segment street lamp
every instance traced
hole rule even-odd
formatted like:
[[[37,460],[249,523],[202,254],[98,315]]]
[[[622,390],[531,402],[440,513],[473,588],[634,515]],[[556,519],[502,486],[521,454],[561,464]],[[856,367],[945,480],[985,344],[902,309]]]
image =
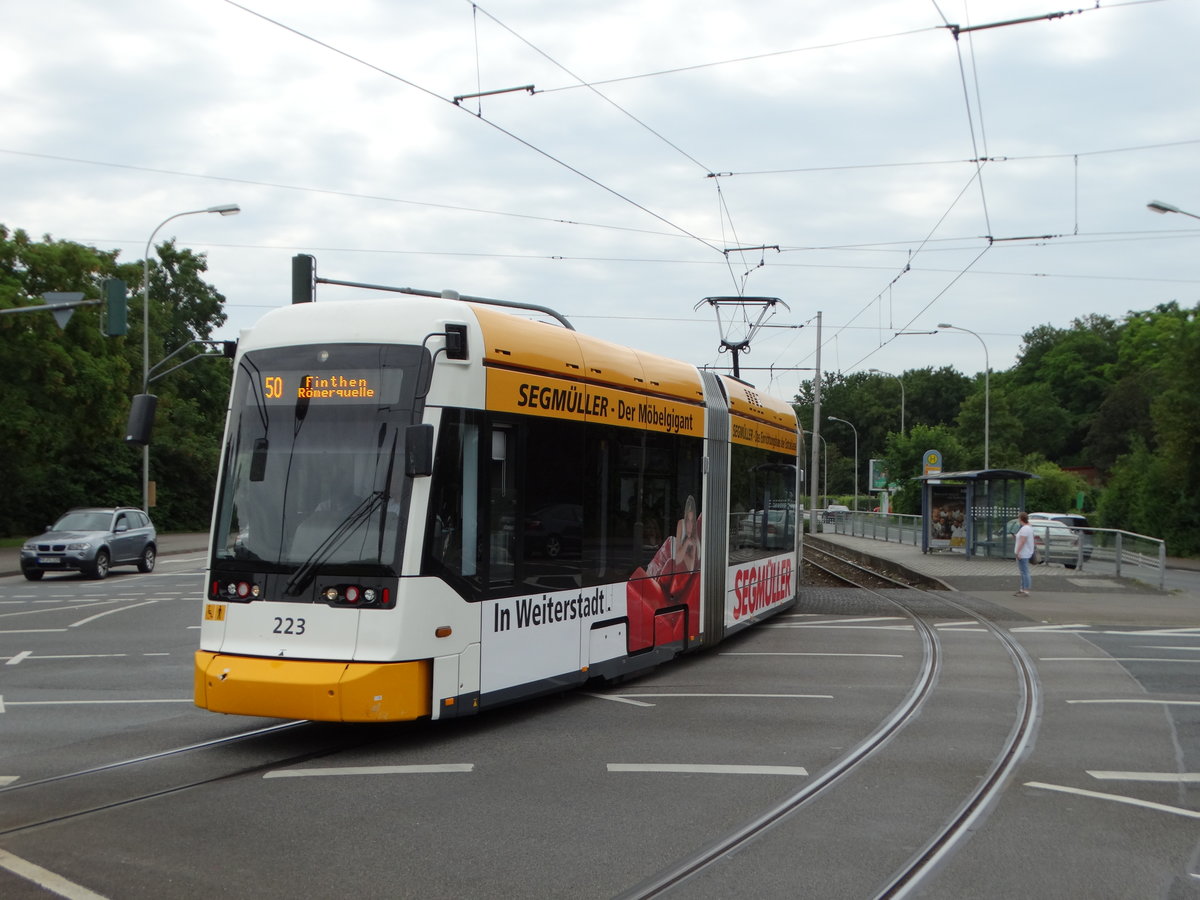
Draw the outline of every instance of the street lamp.
[[[150,309],[149,295],[150,255],[154,238],[160,229],[172,220],[185,216],[206,213],[215,213],[225,216],[234,215],[240,212],[240,206],[231,203],[214,206],[208,208],[181,212],[167,217],[152,231],[147,242],[144,258],[143,287],[143,308],[144,316],[143,339],[143,377],[142,394],[148,393],[149,373],[150,368],[149,359]],[[143,445],[142,503],[144,511],[149,512],[149,442]]]
[[[903,437],[905,430],[905,390],[903,381],[900,376],[874,368],[870,368],[869,372],[877,374],[889,375],[889,376],[897,379],[900,385],[901,397],[900,433]]]
[[[984,469],[990,469],[989,441],[990,437],[990,363],[986,344],[980,335],[972,330],[946,323],[937,324],[937,329],[945,329],[961,331],[971,334],[979,340],[984,350],[985,356],[985,412],[984,435]]]
[[[1147,208],[1159,214],[1175,213],[1195,218],[1200,219],[1200,215],[1188,212],[1170,204],[1155,200],[1147,204]]]
[[[854,435],[854,497],[853,504],[855,513],[857,512],[858,490],[858,435],[857,430],[853,424],[846,420],[831,416],[826,417],[831,421],[838,421],[848,425],[852,428]]]

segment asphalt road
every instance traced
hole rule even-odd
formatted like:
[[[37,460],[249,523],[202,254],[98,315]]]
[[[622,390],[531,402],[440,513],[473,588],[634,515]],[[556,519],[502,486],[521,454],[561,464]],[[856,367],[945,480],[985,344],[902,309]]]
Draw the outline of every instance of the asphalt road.
[[[812,589],[798,608],[723,645],[620,686],[563,694],[456,722],[344,727],[224,717],[196,709],[189,699],[199,620],[203,553],[162,556],[155,574],[119,570],[102,582],[70,576],[0,578],[0,891],[4,898],[415,897],[616,897],[627,893],[776,808],[872,734],[909,693],[924,656],[913,625],[886,599],[847,589]],[[1109,897],[1196,895],[1200,772],[1200,614],[1177,596],[1121,590],[1097,598],[1084,592],[1046,594],[1045,608],[1016,608],[1010,591],[960,592],[955,598],[1016,637],[1035,664],[1040,691],[1034,736],[1001,795],[913,895],[942,898],[1030,896]],[[935,630],[941,653],[935,684],[917,717],[843,778],[735,853],[720,858],[668,892],[677,897],[870,897],[954,814],[1011,733],[1019,689],[1010,655],[971,617],[927,597],[912,602]]]

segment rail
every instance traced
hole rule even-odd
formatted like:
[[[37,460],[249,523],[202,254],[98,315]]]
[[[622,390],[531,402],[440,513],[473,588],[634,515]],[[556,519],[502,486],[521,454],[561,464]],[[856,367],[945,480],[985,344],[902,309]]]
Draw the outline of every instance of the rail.
[[[1065,565],[1082,573],[1128,577],[1154,584],[1165,591],[1166,557],[1165,540],[1120,530],[1103,528],[1067,529],[1034,523],[1035,536],[1039,536],[1038,549],[1039,563]],[[920,546],[922,517],[914,515],[866,512],[825,512],[821,518],[821,530],[849,536]]]

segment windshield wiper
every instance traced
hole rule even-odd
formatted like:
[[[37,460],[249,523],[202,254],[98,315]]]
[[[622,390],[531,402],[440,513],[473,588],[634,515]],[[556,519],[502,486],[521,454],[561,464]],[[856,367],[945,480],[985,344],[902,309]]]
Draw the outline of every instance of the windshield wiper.
[[[385,502],[387,494],[383,491],[375,491],[367,497],[334,529],[297,570],[284,588],[284,595],[297,596],[309,586],[318,568],[323,565],[354,531],[369,518],[378,507]]]

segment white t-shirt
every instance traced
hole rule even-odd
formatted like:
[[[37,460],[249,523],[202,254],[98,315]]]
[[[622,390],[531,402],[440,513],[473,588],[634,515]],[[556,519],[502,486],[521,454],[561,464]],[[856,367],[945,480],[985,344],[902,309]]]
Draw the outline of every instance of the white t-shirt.
[[[1033,527],[1029,524],[1024,524],[1019,529],[1016,536],[1016,554],[1017,558],[1028,559],[1034,555],[1035,548]]]

